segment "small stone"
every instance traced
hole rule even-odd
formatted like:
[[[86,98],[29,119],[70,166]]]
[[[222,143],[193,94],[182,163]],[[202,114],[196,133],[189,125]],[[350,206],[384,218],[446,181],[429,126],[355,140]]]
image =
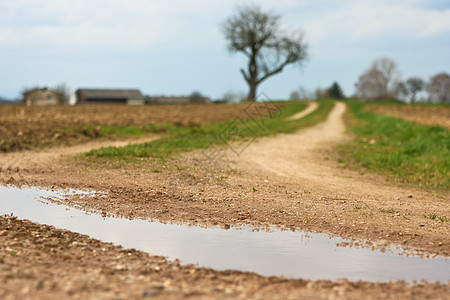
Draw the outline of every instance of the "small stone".
[[[408,198],[413,198],[413,195],[410,194],[409,196],[408,194]]]
[[[165,289],[165,285],[160,283],[156,283],[152,285],[151,289],[158,290],[163,290]]]
[[[154,289],[147,289],[142,293],[142,297],[144,298],[155,297],[159,295],[159,291]]]
[[[119,264],[117,265],[116,265],[114,269],[117,271],[122,271],[127,270],[127,267],[123,265]]]
[[[312,289],[316,287],[316,283],[312,281],[311,281],[307,283],[306,288],[308,289]]]

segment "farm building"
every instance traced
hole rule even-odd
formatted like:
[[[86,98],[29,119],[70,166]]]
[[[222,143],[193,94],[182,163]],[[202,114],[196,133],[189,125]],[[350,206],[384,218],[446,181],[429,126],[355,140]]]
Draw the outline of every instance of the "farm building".
[[[148,101],[149,103],[158,104],[180,104],[199,103],[209,103],[213,102],[209,98],[200,96],[195,98],[191,96],[151,96],[153,97],[149,97]]]
[[[47,88],[37,88],[27,91],[23,94],[23,103],[28,106],[35,105],[43,106],[44,105],[55,105],[59,104],[59,100],[58,95],[57,93]]]
[[[75,94],[76,94],[77,104],[120,104],[141,105],[145,103],[145,98],[138,89],[78,89]]]

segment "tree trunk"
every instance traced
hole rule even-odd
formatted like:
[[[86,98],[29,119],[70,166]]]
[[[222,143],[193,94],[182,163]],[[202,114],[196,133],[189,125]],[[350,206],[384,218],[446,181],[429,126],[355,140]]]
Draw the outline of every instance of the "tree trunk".
[[[247,81],[249,86],[249,93],[247,99],[249,101],[256,101],[256,91],[258,83],[258,67],[256,59],[257,55],[257,50],[253,49],[252,50],[252,55],[249,62],[248,69],[249,76],[249,80]]]
[[[256,101],[256,100],[257,82],[249,82],[249,92],[247,98],[248,101]]]

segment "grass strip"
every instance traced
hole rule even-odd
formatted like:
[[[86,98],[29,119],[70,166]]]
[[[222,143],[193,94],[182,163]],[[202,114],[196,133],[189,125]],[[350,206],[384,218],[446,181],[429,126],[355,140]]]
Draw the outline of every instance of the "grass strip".
[[[205,149],[213,145],[220,146],[225,146],[228,142],[239,141],[245,141],[249,139],[281,133],[289,133],[304,127],[311,126],[326,119],[333,106],[333,102],[329,100],[321,100],[318,109],[301,119],[289,121],[285,119],[308,106],[303,102],[289,102],[284,105],[282,109],[265,117],[257,117],[247,120],[236,119],[231,121],[209,123],[201,126],[183,127],[178,127],[170,125],[163,125],[166,135],[160,139],[146,143],[128,145],[123,147],[105,147],[87,152],[83,156],[89,158],[102,158],[118,160],[131,160],[148,157],[163,159],[168,158],[178,153],[185,152],[197,149]]]
[[[371,171],[380,173],[401,182],[407,182],[417,184],[429,188],[448,188],[450,184],[449,180],[450,160],[450,132],[443,127],[423,125],[388,116],[375,114],[364,110],[365,103],[350,101],[348,102],[350,117],[349,128],[355,136],[354,141],[338,148],[341,161],[350,166],[363,167]]]

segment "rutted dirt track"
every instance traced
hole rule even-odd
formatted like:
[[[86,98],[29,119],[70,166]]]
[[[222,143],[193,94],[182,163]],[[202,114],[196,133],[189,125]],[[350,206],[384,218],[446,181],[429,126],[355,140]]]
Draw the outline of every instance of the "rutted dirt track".
[[[239,159],[238,168],[252,170],[256,174],[264,174],[272,179],[274,175],[282,177],[288,182],[294,183],[306,189],[332,197],[337,195],[341,198],[351,201],[357,201],[363,205],[371,203],[382,202],[388,203],[394,206],[401,206],[401,202],[407,200],[403,204],[407,206],[419,201],[424,205],[428,202],[436,206],[430,209],[437,209],[442,206],[448,211],[449,207],[445,204],[447,200],[441,201],[430,193],[412,187],[402,188],[386,182],[380,182],[381,178],[366,176],[339,168],[335,164],[326,162],[327,151],[333,150],[333,146],[344,142],[347,138],[343,118],[346,108],[345,103],[337,103],[326,122],[292,135],[279,135],[273,138],[262,139],[245,150]]]
[[[31,150],[27,151],[6,153],[2,154],[2,158],[0,160],[0,169],[9,170],[13,169],[20,173],[21,169],[39,168],[43,165],[49,165],[53,164],[63,157],[84,153],[94,149],[98,149],[102,147],[121,147],[130,144],[143,143],[152,141],[159,138],[156,134],[144,137],[113,141],[93,141],[82,144],[72,146],[51,148],[39,151],[35,150]]]
[[[327,121],[316,126],[291,135],[279,135],[273,138],[268,138],[262,139],[251,145],[244,151],[238,161],[248,163],[245,167],[248,171],[256,166],[269,173],[290,178],[292,182],[305,179],[326,185],[330,184],[326,181],[332,180],[334,176],[329,172],[333,170],[324,168],[323,164],[320,164],[322,157],[317,154],[317,150],[321,150],[326,146],[332,145],[342,141],[346,138],[345,133],[345,128],[342,118],[346,108],[344,103],[337,103],[335,107],[330,114]]]
[[[226,162],[211,160],[211,153],[201,152],[188,153],[162,166],[146,160],[139,164],[127,165],[120,168],[108,163],[88,164],[84,162],[57,158],[34,160],[32,151],[24,153],[30,160],[20,160],[20,154],[2,155],[0,159],[1,177],[5,182],[43,186],[55,185],[61,187],[90,188],[107,192],[108,198],[78,199],[67,199],[68,204],[80,204],[86,208],[133,218],[151,218],[169,222],[182,222],[200,226],[249,224],[257,226],[276,225],[290,228],[329,233],[349,238],[364,238],[378,247],[392,243],[403,245],[406,249],[428,255],[450,256],[449,223],[423,218],[424,214],[450,215],[449,196],[448,191],[430,192],[410,187],[399,187],[376,176],[342,169],[331,159],[333,146],[348,139],[342,117],[346,106],[339,102],[325,122],[294,134],[263,138],[241,148],[238,156],[231,149],[237,150],[234,145],[214,157],[227,158]],[[450,285],[389,283],[314,282],[261,277],[253,274],[236,272],[221,272],[170,263],[163,259],[136,252],[126,256],[120,249],[68,233],[72,240],[87,244],[83,247],[62,245],[63,241],[53,238],[50,244],[39,242],[46,234],[56,238],[62,231],[38,227],[11,219],[1,218],[0,248],[9,250],[0,252],[0,285],[14,284],[14,289],[5,289],[4,296],[18,299],[34,295],[55,295],[75,298],[81,295],[92,298],[126,298],[129,294],[136,298],[151,295],[162,299],[186,297],[203,298],[325,299],[398,298],[426,298],[449,299]],[[63,248],[68,247],[79,260],[75,261],[65,258]],[[55,286],[40,283],[39,272]],[[94,274],[100,284],[96,285],[84,273]],[[58,286],[58,280],[52,279],[52,275],[64,278],[65,285]],[[41,259],[29,259],[28,252],[32,252]],[[29,230],[40,234],[26,236]],[[9,253],[12,248],[19,254],[14,256]],[[51,266],[53,270],[49,273],[46,266]],[[67,150],[57,150],[67,154]]]
[[[317,109],[318,107],[318,103],[316,102],[309,102],[307,108],[289,117],[288,120],[293,120],[300,119],[311,113]]]

